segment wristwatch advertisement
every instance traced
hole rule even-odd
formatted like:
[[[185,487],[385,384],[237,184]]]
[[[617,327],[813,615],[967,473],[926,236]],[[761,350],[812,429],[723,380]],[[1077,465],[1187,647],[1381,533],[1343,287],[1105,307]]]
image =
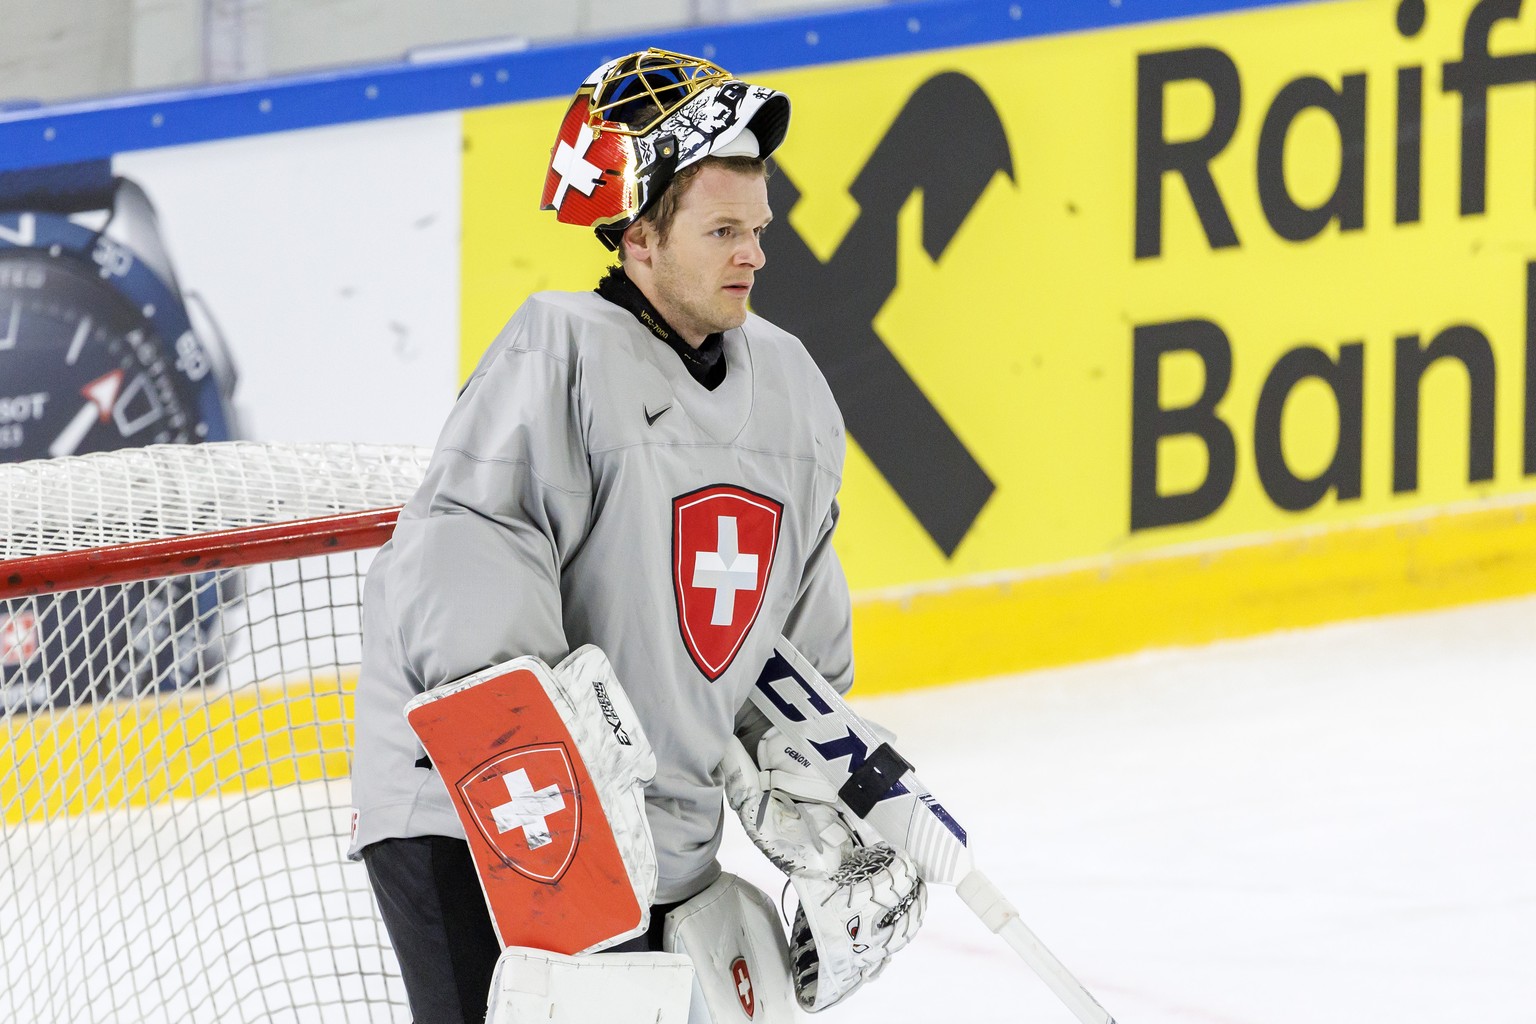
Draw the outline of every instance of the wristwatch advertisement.
[[[213,320],[195,297],[189,300],[179,288],[148,197],[135,182],[113,176],[109,160],[0,174],[0,462],[62,456],[156,443],[187,443],[236,437],[233,408],[234,369]]]
[[[226,440],[236,437],[233,366],[215,324],[196,298],[182,293],[160,235],[154,208],[137,183],[114,175],[107,160],[0,174],[0,462],[67,456],[152,444]],[[114,597],[103,590],[0,603],[0,700],[8,707],[38,708],[203,684],[216,678],[224,660],[213,626],[222,609],[239,598],[238,579],[211,574],[125,586]],[[62,663],[66,637],[80,651],[135,650],[135,656],[64,673],[49,668]],[[105,643],[107,633],[121,633],[121,642]]]

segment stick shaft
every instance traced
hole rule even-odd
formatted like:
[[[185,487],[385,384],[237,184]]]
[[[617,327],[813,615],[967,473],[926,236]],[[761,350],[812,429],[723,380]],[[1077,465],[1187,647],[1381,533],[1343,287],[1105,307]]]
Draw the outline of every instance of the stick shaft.
[[[1023,922],[1015,908],[980,870],[972,870],[956,887],[957,894],[988,928],[1003,938],[1083,1024],[1115,1024],[1114,1020],[1083,986],[1038,939]]]

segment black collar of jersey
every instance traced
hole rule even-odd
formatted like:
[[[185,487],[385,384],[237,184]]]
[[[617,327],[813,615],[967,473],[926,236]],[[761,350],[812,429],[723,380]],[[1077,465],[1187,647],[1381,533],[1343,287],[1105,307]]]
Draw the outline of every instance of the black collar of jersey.
[[[722,332],[709,334],[697,349],[689,346],[661,315],[638,287],[629,279],[622,266],[613,266],[595,288],[598,295],[628,311],[656,337],[674,350],[682,360],[690,375],[707,390],[714,390],[725,379],[726,373]]]

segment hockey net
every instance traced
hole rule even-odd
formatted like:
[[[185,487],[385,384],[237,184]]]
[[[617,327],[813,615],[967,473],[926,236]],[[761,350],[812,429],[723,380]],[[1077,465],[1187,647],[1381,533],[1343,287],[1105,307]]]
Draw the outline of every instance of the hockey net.
[[[359,650],[363,572],[424,470],[426,450],[401,446],[233,443],[148,448],[0,466],[0,684],[5,730],[0,776],[4,839],[0,862],[0,952],[6,966],[0,998],[5,1019],[28,1021],[377,1021],[409,1018],[393,957],[361,865],[344,863],[350,828],[349,723]]]

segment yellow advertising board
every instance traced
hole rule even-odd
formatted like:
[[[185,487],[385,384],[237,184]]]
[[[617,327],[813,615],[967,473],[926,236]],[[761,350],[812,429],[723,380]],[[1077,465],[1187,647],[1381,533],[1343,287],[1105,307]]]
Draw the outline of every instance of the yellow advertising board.
[[[1498,0],[1344,0],[1195,18],[751,75],[793,97],[794,120],[769,187],[776,211],[754,307],[803,338],[837,393],[851,436],[838,547],[859,603],[855,629],[864,680],[877,689],[1030,667],[1143,647],[1508,594],[1536,589],[1536,242],[1536,6]],[[522,297],[540,288],[591,288],[608,258],[597,242],[536,209],[550,144],[566,98],[465,112],[462,369],[465,374]]]

